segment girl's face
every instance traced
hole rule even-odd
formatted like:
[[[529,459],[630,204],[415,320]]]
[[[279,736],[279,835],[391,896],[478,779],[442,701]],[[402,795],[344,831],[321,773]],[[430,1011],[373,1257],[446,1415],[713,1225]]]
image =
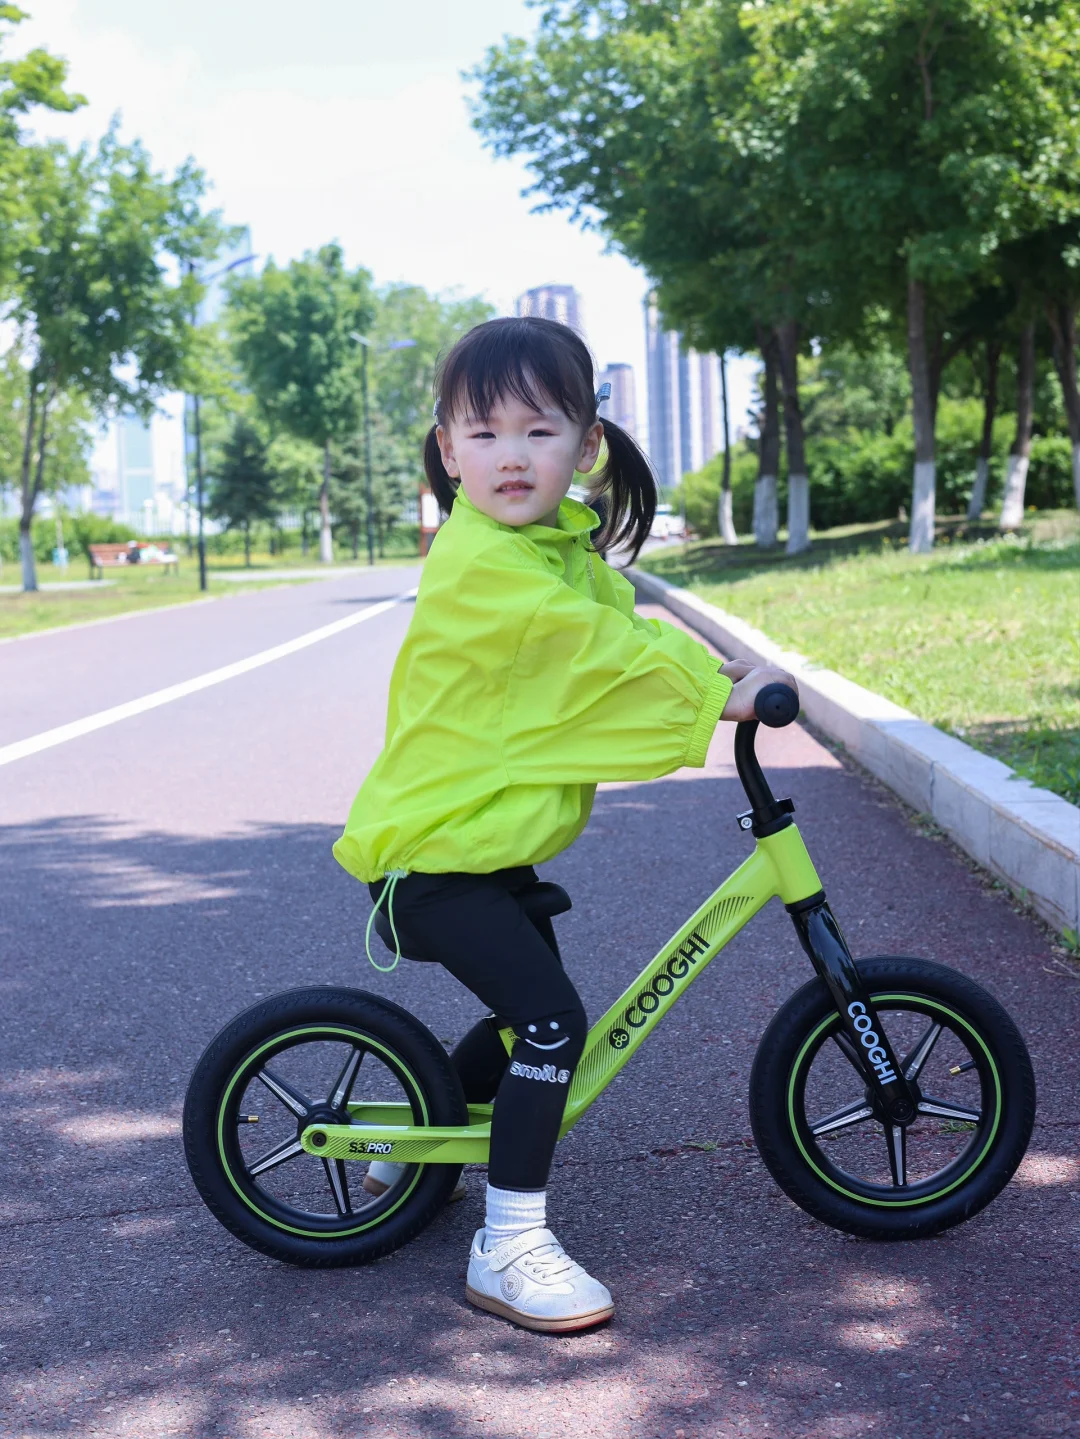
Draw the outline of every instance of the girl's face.
[[[554,405],[539,411],[510,395],[495,405],[491,414],[481,420],[464,414],[436,430],[445,469],[451,477],[459,479],[469,501],[480,511],[499,522],[516,527],[534,523],[556,526],[559,505],[568,492],[575,471],[586,473],[595,465],[603,432],[599,420],[582,432],[580,426]]]

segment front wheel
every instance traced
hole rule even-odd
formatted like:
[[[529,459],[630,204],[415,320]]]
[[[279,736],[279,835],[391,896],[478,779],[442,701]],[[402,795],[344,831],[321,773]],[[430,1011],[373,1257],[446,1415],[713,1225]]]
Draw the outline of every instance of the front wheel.
[[[313,1267],[359,1264],[387,1254],[415,1237],[443,1207],[460,1173],[460,1165],[399,1165],[396,1179],[375,1195],[364,1188],[365,1165],[305,1153],[299,1138],[311,1123],[349,1123],[355,1108],[392,1105],[415,1125],[453,1126],[468,1123],[468,1110],[457,1075],[442,1045],[420,1021],[399,1006],[371,994],[342,988],[314,987],[279,994],[259,1002],[229,1023],[206,1049],[191,1078],[184,1108],[184,1149],[193,1181],[209,1209],[234,1235],[257,1250],[290,1263]]]
[[[1030,1138],[1035,1114],[1035,1082],[1029,1057],[1019,1030],[1001,1005],[976,983],[949,968],[917,958],[876,958],[857,962],[859,973],[917,1100],[917,1117],[909,1126],[894,1125],[876,1106],[859,1070],[824,981],[812,979],[785,1003],[770,1024],[758,1048],[751,1075],[750,1116],[757,1147],[776,1182],[804,1210],[837,1229],[870,1239],[906,1239],[930,1236],[972,1217],[998,1194],[1019,1166]]]

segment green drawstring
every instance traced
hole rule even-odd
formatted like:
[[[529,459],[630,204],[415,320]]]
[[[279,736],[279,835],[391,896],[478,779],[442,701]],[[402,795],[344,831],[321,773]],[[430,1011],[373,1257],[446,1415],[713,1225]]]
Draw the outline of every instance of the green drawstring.
[[[378,900],[370,914],[365,936],[365,947],[368,959],[374,968],[383,973],[391,973],[397,966],[401,957],[400,945],[393,914],[393,897],[398,881],[407,876],[408,870],[391,870],[386,872],[384,885]],[[370,937],[375,918],[384,900],[387,900],[387,914],[395,943],[395,955],[393,963],[388,966],[380,966],[373,957],[370,946]]]

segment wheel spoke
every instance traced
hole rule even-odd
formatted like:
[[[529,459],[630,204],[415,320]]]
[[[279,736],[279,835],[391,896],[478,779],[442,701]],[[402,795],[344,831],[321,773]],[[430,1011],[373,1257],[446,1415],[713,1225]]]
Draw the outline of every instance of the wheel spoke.
[[[853,1101],[811,1124],[810,1129],[812,1134],[817,1137],[836,1132],[870,1118],[873,1113],[872,1107],[863,1099]]]
[[[330,1094],[328,1102],[331,1107],[337,1109],[342,1107],[348,1100],[357,1076],[365,1051],[359,1048],[353,1048],[350,1053],[341,1072],[338,1077]]]
[[[295,1138],[283,1142],[246,1167],[249,1175],[253,1176],[263,1173],[288,1161],[305,1152],[299,1139]]]
[[[918,1103],[917,1107],[920,1114],[945,1118],[974,1123],[978,1123],[981,1118],[981,1111],[948,1101],[944,1101],[930,1096],[924,1096]]]
[[[322,1162],[338,1213],[344,1216],[352,1213],[348,1182],[345,1162],[340,1159],[327,1159],[323,1158]]]
[[[906,1156],[906,1131],[904,1125],[887,1125],[886,1134],[892,1180],[895,1187],[906,1187],[907,1181]]]
[[[933,1021],[916,1046],[901,1062],[901,1067],[905,1077],[909,1081],[914,1080],[924,1067],[942,1031],[942,1024]]]
[[[310,1101],[297,1089],[267,1068],[258,1072],[258,1079],[295,1115],[300,1118],[305,1118],[311,1109]]]
[[[865,1066],[861,1055],[846,1033],[839,1030],[834,1032],[831,1036],[843,1054],[856,1070],[861,1078],[865,1078]]]

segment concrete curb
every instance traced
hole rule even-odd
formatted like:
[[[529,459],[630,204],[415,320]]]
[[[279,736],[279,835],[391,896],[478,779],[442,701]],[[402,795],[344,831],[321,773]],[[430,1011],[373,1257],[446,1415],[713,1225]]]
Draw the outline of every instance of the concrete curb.
[[[834,739],[918,812],[927,814],[974,859],[1019,892],[1056,928],[1080,931],[1080,808],[1022,778],[1003,763],[979,752],[877,694],[782,647],[745,622],[665,580],[634,568],[626,571],[642,599],[663,605],[726,654],[785,668],[798,678],[805,718]]]

